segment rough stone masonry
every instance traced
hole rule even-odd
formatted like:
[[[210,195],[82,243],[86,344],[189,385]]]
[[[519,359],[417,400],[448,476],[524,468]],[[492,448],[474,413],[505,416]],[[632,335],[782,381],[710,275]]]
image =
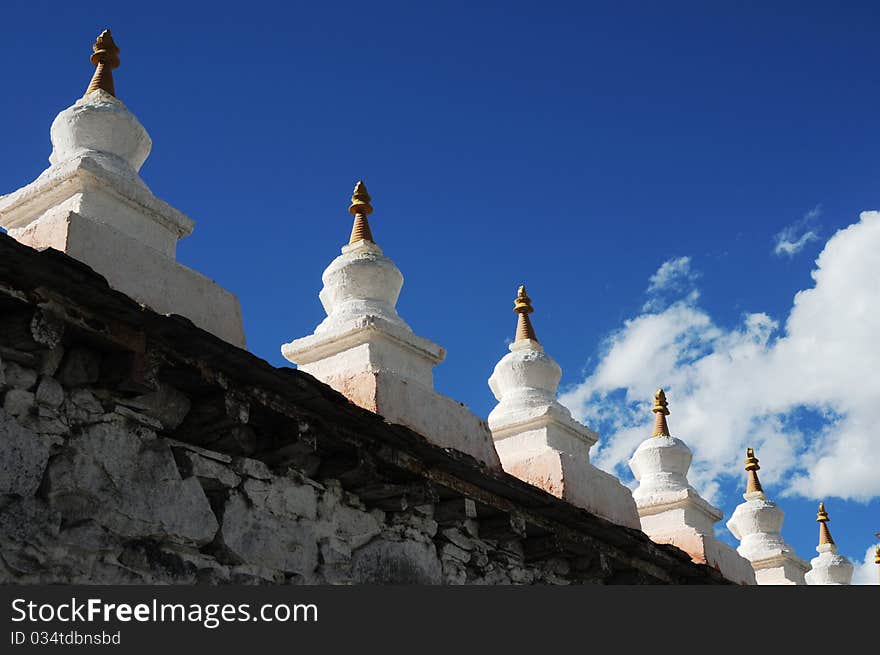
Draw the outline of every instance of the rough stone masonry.
[[[90,268],[54,250],[36,251],[0,234],[0,583],[141,583],[416,583],[423,584],[725,583],[718,571],[694,563],[676,547],[654,544],[640,531],[617,526],[454,450],[441,449],[405,427],[388,424],[305,373],[278,368],[199,329],[181,316],[161,316],[114,290]]]

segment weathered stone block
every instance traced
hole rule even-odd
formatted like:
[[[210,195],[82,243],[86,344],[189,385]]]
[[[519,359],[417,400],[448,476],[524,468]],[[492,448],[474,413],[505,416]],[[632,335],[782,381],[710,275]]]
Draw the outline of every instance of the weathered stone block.
[[[452,543],[445,543],[441,548],[440,553],[441,559],[451,558],[459,561],[465,564],[470,561],[471,557],[470,553]]]
[[[467,571],[464,564],[455,559],[449,558],[444,558],[442,563],[443,569],[443,582],[448,585],[462,585],[466,583],[468,578]]]
[[[63,441],[62,437],[67,434],[69,430],[69,426],[66,421],[62,418],[58,411],[41,405],[36,405],[31,412],[24,416],[19,417],[20,423],[25,427],[41,435],[54,437],[59,444]]]
[[[181,424],[191,408],[191,403],[188,397],[172,387],[165,385],[160,385],[159,389],[152,393],[142,395],[132,399],[119,400],[119,403],[140,411],[149,416],[159,421],[166,430],[174,430]]]
[[[68,352],[64,360],[58,375],[58,381],[67,388],[83,386],[97,382],[100,372],[100,358],[99,354],[91,350],[80,348],[76,348]]]
[[[466,536],[456,528],[449,528],[442,530],[441,534],[452,543],[456,545],[457,547],[467,551],[473,550],[474,546],[474,541]]]
[[[48,498],[51,505],[73,520],[93,519],[117,534],[130,537],[155,536],[187,543],[203,544],[211,541],[219,527],[203,490],[195,478],[181,479],[168,446],[147,429],[128,429],[121,424],[99,423],[89,427],[80,435],[70,439],[68,448],[53,460],[48,470]]]
[[[62,362],[65,350],[60,344],[50,350],[43,351],[39,366],[39,372],[43,375],[54,376],[57,372]]]
[[[0,494],[13,494],[23,497],[34,496],[39,486],[49,457],[51,441],[44,437],[24,428],[4,411],[0,411]],[[7,393],[7,398],[16,391],[12,390]]]
[[[251,505],[243,493],[237,492],[231,495],[225,506],[220,534],[220,538],[228,556],[238,559],[240,563],[247,563],[304,575],[311,574],[317,566],[318,556],[317,540],[312,523],[298,521],[287,516],[281,517],[263,507]]]
[[[16,389],[29,390],[36,384],[37,379],[37,375],[36,371],[22,366],[16,362],[10,361],[4,362],[5,381],[5,385]]]
[[[52,582],[54,577],[61,576],[71,580],[76,565],[58,559],[57,553],[64,552],[64,548],[59,548],[58,539],[61,516],[49,510],[45,503],[34,497],[19,498],[6,505],[0,513],[0,583],[37,582]],[[52,571],[47,577],[45,571]]]
[[[239,475],[252,478],[264,480],[271,480],[273,476],[267,465],[261,461],[243,457],[237,457],[232,460],[233,468]]]
[[[57,381],[50,377],[44,376],[40,381],[36,391],[36,400],[39,404],[56,410],[64,400],[64,392],[62,387]]]
[[[390,541],[382,539],[376,539],[354,552],[352,559],[352,577],[356,583],[383,584],[440,584],[442,580],[442,569],[434,545],[411,541]]]
[[[264,509],[277,516],[291,519],[302,518],[314,520],[317,514],[317,500],[315,490],[310,486],[297,484],[286,478],[277,477],[269,482],[253,479],[246,479],[243,486],[244,492],[255,507]]]
[[[382,532],[384,513],[380,510],[373,510],[368,512],[364,509],[351,506],[347,501],[347,496],[338,484],[330,483],[321,497],[318,509],[319,522],[318,529],[320,534],[334,536],[345,540],[352,549],[360,548]]]
[[[115,405],[112,412],[104,415],[103,420],[110,422],[121,422],[130,421],[136,423],[153,430],[160,431],[163,429],[162,423],[156,419],[122,405]]]
[[[332,538],[320,544],[321,564],[320,573],[323,580],[328,583],[333,584],[348,583],[351,579],[351,558],[352,550],[349,544],[340,539]]]
[[[237,487],[242,479],[228,467],[221,462],[202,455],[187,448],[173,448],[174,456],[182,475],[186,477],[195,476],[206,490],[213,490]]]
[[[35,397],[34,393],[20,389],[11,389],[5,394],[3,407],[7,414],[18,417],[22,417],[28,415],[33,408],[35,403]]]
[[[76,425],[96,422],[103,416],[104,410],[102,405],[94,396],[91,392],[86,389],[76,389],[70,393],[64,404],[64,411],[71,425]]]

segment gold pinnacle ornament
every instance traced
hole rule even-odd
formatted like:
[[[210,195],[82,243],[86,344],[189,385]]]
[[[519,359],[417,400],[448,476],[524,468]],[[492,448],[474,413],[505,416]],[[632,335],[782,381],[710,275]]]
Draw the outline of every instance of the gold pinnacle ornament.
[[[746,493],[760,492],[763,491],[757,473],[760,468],[759,461],[755,456],[753,448],[747,448],[747,457],[745,463],[745,469],[748,473],[747,488]]]
[[[652,436],[670,436],[669,429],[667,424],[666,417],[670,412],[668,408],[668,404],[664,390],[660,387],[654,395],[654,406],[652,410],[656,415],[654,429]]]
[[[534,310],[531,304],[531,299],[527,294],[524,284],[518,287],[517,299],[516,297],[513,311],[518,314],[515,341],[528,340],[537,341],[536,335],[530,320],[529,316]]]
[[[876,564],[880,565],[880,546],[878,546],[875,551],[875,558],[874,560],[875,564]]]
[[[119,54],[120,50],[115,43],[109,29],[105,29],[96,39],[90,61],[96,68],[84,96],[96,90],[101,89],[115,96],[115,90],[112,70],[120,65]]]
[[[349,244],[353,244],[359,241],[364,240],[375,243],[374,242],[367,216],[374,211],[370,203],[371,198],[368,193],[365,185],[363,181],[358,181],[355,187],[351,200],[349,211],[355,218],[350,237]]]
[[[827,522],[830,520],[827,512],[824,506],[824,502],[820,502],[816,519],[820,524],[820,532],[819,545],[828,544],[833,544],[835,543],[827,526]]]

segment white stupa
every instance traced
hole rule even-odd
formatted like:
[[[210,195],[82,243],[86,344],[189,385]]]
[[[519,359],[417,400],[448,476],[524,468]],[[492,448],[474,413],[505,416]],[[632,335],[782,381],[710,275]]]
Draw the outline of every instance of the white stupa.
[[[631,492],[615,477],[591,465],[588,451],[597,440],[595,433],[572,418],[570,411],[557,401],[556,395],[562,372],[558,364],[546,353],[536,337],[529,315],[533,310],[524,286],[520,286],[514,307],[518,320],[515,341],[508,346],[510,351],[497,363],[488,383],[498,403],[487,418],[503,468],[506,472],[616,523],[638,529],[640,524]]]
[[[781,537],[781,529],[785,513],[777,504],[769,500],[763,490],[757,474],[760,466],[752,448],[748,448],[745,466],[748,476],[744,503],[737,506],[726,526],[741,543],[736,551],[750,561],[755,572],[756,580],[759,585],[805,585],[804,574],[810,567],[808,563],[796,555],[794,549]]]
[[[838,548],[833,539],[827,524],[830,520],[823,502],[820,502],[816,519],[819,524],[819,543],[816,549],[819,554],[810,561],[812,569],[805,574],[806,585],[849,585],[852,579],[854,568],[853,564],[845,557],[838,553]]]
[[[755,575],[750,563],[729,546],[715,537],[713,525],[722,519],[722,512],[703,499],[687,480],[687,475],[692,459],[692,453],[683,441],[670,435],[666,417],[669,413],[667,400],[663,389],[658,389],[654,399],[655,425],[653,435],[639,445],[628,464],[640,484],[633,494],[639,513],[642,530],[655,542],[672,544],[689,554],[694,561],[716,567],[727,579],[740,584],[756,584]]]
[[[38,249],[55,248],[85,263],[105,277],[111,286],[161,313],[184,315],[198,326],[240,347],[246,345],[238,298],[204,276],[176,262],[176,241],[192,233],[194,221],[155,196],[137,173],[151,151],[151,139],[139,121],[116,96],[112,72],[119,64],[119,51],[108,29],[97,38],[91,59],[96,69],[84,96],[55,117],[50,130],[53,149],[49,158],[50,166],[32,183],[0,198],[0,223],[15,240]]]
[[[397,313],[396,306],[404,278],[392,260],[385,256],[374,240],[367,217],[374,210],[363,181],[357,183],[349,210],[355,218],[349,242],[322,274],[323,287],[319,296],[327,316],[315,329],[313,334],[282,345],[282,355],[299,368],[333,387],[356,404],[379,414],[390,422],[406,425],[438,445],[465,452],[492,468],[501,469],[486,422],[475,415],[462,404],[433,390],[433,368],[445,358],[445,349],[417,335]]]

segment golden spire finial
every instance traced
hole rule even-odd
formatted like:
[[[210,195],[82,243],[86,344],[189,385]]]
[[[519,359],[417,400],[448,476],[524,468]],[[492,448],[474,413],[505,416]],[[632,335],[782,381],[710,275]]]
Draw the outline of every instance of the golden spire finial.
[[[747,457],[745,461],[745,469],[748,473],[747,488],[745,493],[762,492],[763,490],[758,477],[757,472],[760,468],[759,461],[755,456],[753,448],[747,448]]]
[[[350,237],[349,244],[353,244],[359,241],[363,240],[374,242],[367,216],[374,211],[370,202],[371,198],[368,193],[363,180],[357,182],[351,200],[349,211],[355,218]]]
[[[93,48],[93,53],[89,59],[96,68],[84,96],[96,90],[101,89],[115,96],[115,88],[111,69],[117,68],[120,63],[119,54],[120,50],[115,43],[109,29],[105,29],[97,38]]]
[[[668,408],[668,404],[664,390],[660,387],[654,395],[654,406],[652,410],[656,415],[654,430],[652,436],[670,436],[666,418],[670,413]]]
[[[518,314],[515,341],[528,340],[538,341],[536,335],[528,315],[534,311],[532,306],[530,297],[526,294],[526,289],[523,284],[518,287],[517,297],[514,304],[514,312]]]
[[[875,558],[874,560],[875,564],[876,564],[880,565],[880,546],[878,546],[875,551]]]
[[[827,522],[830,520],[827,512],[825,509],[824,502],[820,502],[819,505],[816,521],[820,523],[820,532],[819,545],[828,544],[833,544],[835,543],[827,526]]]

